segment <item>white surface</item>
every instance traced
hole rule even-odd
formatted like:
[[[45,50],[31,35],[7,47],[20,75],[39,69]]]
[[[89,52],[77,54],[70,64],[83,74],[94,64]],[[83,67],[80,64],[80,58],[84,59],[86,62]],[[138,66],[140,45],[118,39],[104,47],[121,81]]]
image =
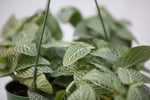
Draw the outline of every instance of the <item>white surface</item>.
[[[132,23],[133,25],[131,28],[131,30],[139,41],[140,43],[140,45],[150,45],[150,38],[149,40],[150,34],[150,12],[149,14],[150,6],[150,0],[98,0],[103,2],[102,3],[115,17],[120,18],[125,18],[129,19]],[[18,18],[22,18],[24,16],[28,16],[32,15],[35,11],[41,8],[45,8],[46,0],[0,0],[0,31],[2,27],[11,14],[15,14]],[[94,1],[95,0],[52,0],[51,7],[51,11],[56,15],[59,9],[65,6],[71,5],[76,7],[80,9],[84,16],[85,17],[92,15],[94,15],[96,12]],[[6,77],[2,78],[0,78],[0,88],[1,86],[0,93],[0,100],[7,100],[4,88],[5,84],[12,78]],[[60,27],[62,27],[65,34],[64,40],[71,41],[72,39],[73,30],[72,27],[67,24],[62,26]],[[145,64],[149,67],[150,67],[150,63]]]

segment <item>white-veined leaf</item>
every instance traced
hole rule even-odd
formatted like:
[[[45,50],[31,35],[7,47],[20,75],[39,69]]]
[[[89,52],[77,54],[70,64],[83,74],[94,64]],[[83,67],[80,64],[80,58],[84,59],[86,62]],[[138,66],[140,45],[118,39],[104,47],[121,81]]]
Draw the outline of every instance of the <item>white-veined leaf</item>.
[[[95,48],[94,47],[90,45],[85,43],[85,46],[84,43],[75,43],[75,45],[73,45],[70,47],[69,47],[64,56],[63,63],[64,66],[68,66],[72,64],[78,60],[85,56],[89,53],[90,53],[91,49]]]
[[[34,90],[28,90],[28,95],[30,99],[31,100],[50,100],[39,93]]]
[[[103,58],[107,60],[111,63],[113,63],[117,58],[117,56],[113,54],[109,48],[102,48],[100,49],[99,49],[91,53],[92,55],[97,56]]]
[[[84,80],[87,80],[95,84],[96,85],[97,85],[111,92],[114,92],[114,90],[123,95],[125,95],[127,91],[125,87],[121,82],[118,77],[114,75],[115,74],[101,72],[96,69],[94,69],[92,70],[83,77]]]
[[[128,49],[120,54],[119,58],[118,59],[113,66],[113,67],[116,71],[118,68],[119,67],[127,67],[125,68],[130,67],[131,67],[131,66],[139,64],[139,63],[147,61],[150,57],[150,46],[139,46],[137,47],[136,47]]]
[[[95,51],[91,53],[92,55],[100,57],[106,60],[110,63],[113,64],[117,59],[121,52],[127,49],[127,47],[118,43],[117,43],[113,42],[115,43],[109,43],[106,45],[104,45],[106,46],[102,48],[102,47]]]
[[[26,23],[24,24],[22,29],[20,31],[16,32],[15,36],[14,34],[12,40],[15,44],[17,46],[23,45],[24,44],[33,42],[34,38],[35,40],[35,35],[38,30],[38,25],[34,24],[36,23],[30,22],[32,23]]]
[[[33,43],[26,43],[28,44],[24,44],[13,48],[13,51],[16,52],[26,55],[32,56],[36,56],[37,52],[37,49],[35,44]]]
[[[74,72],[74,69],[70,67],[66,67],[60,66],[62,67],[59,67],[52,72],[54,73],[51,73],[52,78],[53,77],[66,76],[72,76]]]
[[[7,66],[2,69],[0,69],[0,77],[3,76],[7,75],[13,72],[15,69],[17,67],[19,54],[17,53],[15,53],[11,51],[7,54],[6,60],[5,58],[6,62],[6,65],[4,66]]]
[[[93,49],[96,48],[92,45],[84,42],[73,42],[72,41],[71,46],[78,45],[76,46],[81,46],[85,47],[89,49]]]
[[[23,70],[19,70],[16,75],[17,77],[22,78],[32,78],[34,74],[34,67],[30,67],[32,68],[28,68]],[[37,75],[41,74],[42,73],[52,73],[53,71],[50,67],[46,66],[37,66],[37,71],[38,69]]]
[[[53,70],[48,66],[38,66],[37,68],[40,72],[45,73],[53,73]]]
[[[81,85],[78,89],[77,87],[77,91],[76,89],[68,98],[68,100],[96,100],[96,96],[94,90],[91,88],[93,87],[91,87],[87,84],[83,84],[85,85]]]
[[[75,85],[79,85],[79,83],[82,83],[83,79],[82,80],[83,76],[87,75],[85,74],[89,72],[86,70],[77,70],[79,71],[75,71],[74,74],[73,78],[74,78],[75,83],[78,83]]]
[[[23,55],[22,54],[20,58],[16,69],[17,71],[25,69],[30,67],[34,67],[35,66],[35,62],[36,58],[34,57]],[[38,66],[49,66],[50,64],[50,62],[46,59],[40,56],[38,62]]]
[[[49,94],[52,94],[53,92],[52,86],[46,78],[44,74],[41,74],[37,76],[37,88],[42,91]],[[20,78],[19,81],[23,84],[24,84],[30,88],[32,87],[33,82],[33,78],[29,78],[25,79]]]
[[[122,83],[127,84],[131,84],[139,82],[142,82],[144,77],[143,76],[143,75],[135,70],[131,69],[123,68],[119,68],[118,71],[118,76],[120,79]]]
[[[86,82],[83,80],[83,77],[90,71],[86,70],[79,70],[74,72],[74,77],[73,77],[77,87],[78,87],[82,84]],[[94,90],[97,95],[102,94],[108,93],[110,91],[105,90],[105,89],[98,86],[92,83],[87,82]]]
[[[32,78],[34,74],[34,67],[33,67],[23,70],[18,71],[16,75],[18,78]],[[42,72],[38,71],[37,74],[38,75]]]
[[[46,44],[43,44],[42,47],[45,48],[60,47],[69,47],[70,43],[69,42],[59,41],[53,41],[55,42],[50,42]]]
[[[139,83],[140,84],[135,84],[130,87],[127,95],[127,100],[149,100],[149,97],[147,91],[144,91],[143,85],[144,86],[143,84]]]

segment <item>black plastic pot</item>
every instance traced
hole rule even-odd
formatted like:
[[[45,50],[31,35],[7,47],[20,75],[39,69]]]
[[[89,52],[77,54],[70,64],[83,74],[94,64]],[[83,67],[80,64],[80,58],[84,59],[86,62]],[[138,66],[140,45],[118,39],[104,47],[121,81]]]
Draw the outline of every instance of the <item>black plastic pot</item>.
[[[23,85],[16,81],[11,81],[13,82],[8,83],[5,88],[7,93],[7,99],[10,100],[29,100],[29,97],[27,97],[27,87]]]

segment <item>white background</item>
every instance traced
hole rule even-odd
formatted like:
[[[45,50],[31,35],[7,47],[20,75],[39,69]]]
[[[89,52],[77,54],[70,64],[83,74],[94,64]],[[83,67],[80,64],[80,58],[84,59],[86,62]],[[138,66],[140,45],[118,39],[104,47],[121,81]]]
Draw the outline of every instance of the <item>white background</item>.
[[[141,45],[150,45],[150,0],[98,0],[102,4],[117,18],[125,18],[129,19],[132,23],[132,25],[131,30]],[[17,18],[21,18],[25,16],[31,16],[36,11],[39,9],[44,9],[46,4],[46,0],[0,0],[0,32],[2,28],[7,19],[9,18],[11,14],[15,14]],[[51,6],[50,8],[52,13],[56,15],[60,8],[64,7],[65,6],[71,5],[76,7],[82,12],[84,17],[87,17],[96,14],[96,10],[94,2],[94,0],[51,0]],[[6,83],[12,79],[9,77],[2,77],[4,78],[0,78],[0,100],[7,100],[6,98],[6,94],[4,88]],[[71,41],[72,40],[73,28],[68,24],[65,25],[61,24],[62,29],[65,35],[64,40],[69,41]],[[150,67],[150,63],[147,63],[146,66],[149,67]],[[134,45],[138,45],[136,44],[134,43]]]

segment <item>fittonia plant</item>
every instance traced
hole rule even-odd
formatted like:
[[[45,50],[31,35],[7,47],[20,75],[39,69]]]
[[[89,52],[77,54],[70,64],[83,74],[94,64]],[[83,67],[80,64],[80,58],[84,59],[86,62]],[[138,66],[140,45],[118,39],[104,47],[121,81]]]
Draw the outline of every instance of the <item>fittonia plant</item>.
[[[97,15],[87,18],[82,17],[81,13],[77,9],[72,7],[71,7],[61,9],[58,15],[60,20],[65,23],[69,23],[74,26],[75,30],[74,35],[76,39],[72,42],[66,42],[61,40],[63,36],[62,32],[57,21],[50,12],[48,15],[47,22],[45,31],[42,42],[40,55],[37,68],[37,79],[36,81],[38,90],[28,92],[31,100],[51,100],[52,95],[57,100],[149,100],[150,96],[150,89],[144,83],[150,83],[150,79],[144,75],[138,72],[142,70],[149,71],[144,67],[144,63],[150,58],[150,46],[138,46],[131,49],[131,43],[136,40],[129,30],[128,31],[129,22],[125,20],[116,20],[103,6],[101,9],[102,16],[104,21],[108,38],[106,42],[105,35],[103,31],[102,26]],[[11,16],[7,23],[5,25],[1,34],[3,40],[0,44],[0,76],[11,76],[15,80],[17,80],[28,87],[29,89],[32,87],[36,54],[37,54],[37,44],[42,27],[45,11],[38,11],[37,13],[30,17],[25,18],[20,20],[16,19],[15,16]]]

